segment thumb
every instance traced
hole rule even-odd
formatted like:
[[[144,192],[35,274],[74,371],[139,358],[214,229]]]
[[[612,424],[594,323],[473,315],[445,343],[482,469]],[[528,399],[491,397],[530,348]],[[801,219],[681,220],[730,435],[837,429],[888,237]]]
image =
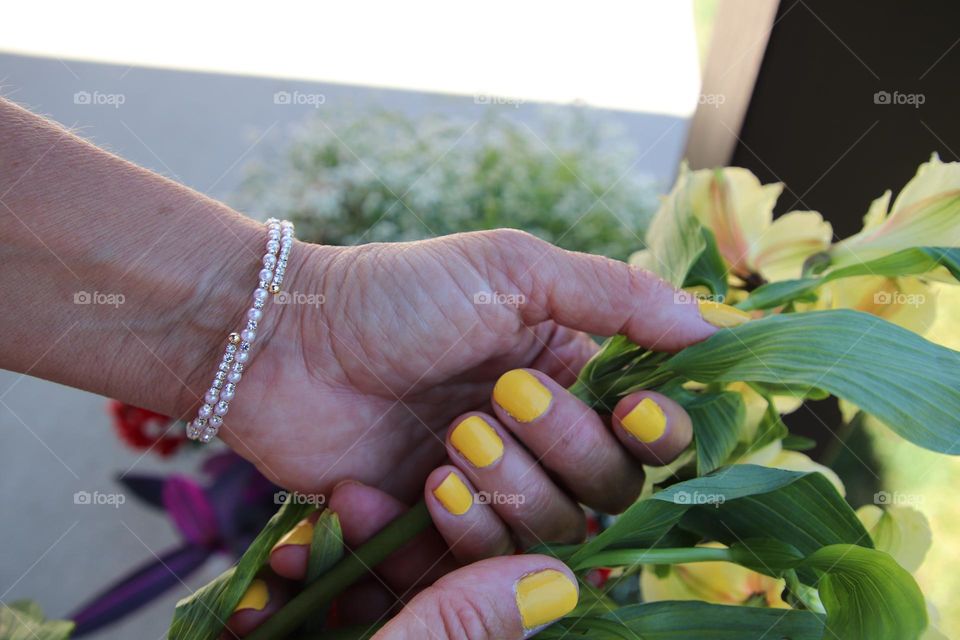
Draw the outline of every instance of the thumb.
[[[573,573],[560,561],[543,555],[519,555],[493,558],[475,563],[448,574],[413,598],[401,612],[379,631],[375,638],[382,639],[434,637],[441,640],[468,638],[472,640],[515,639],[525,638],[570,612],[578,604],[578,588]]]
[[[681,293],[651,272],[608,258],[560,249],[527,233],[511,230],[497,230],[472,234],[482,250],[473,254],[482,256],[485,264],[481,265],[494,287],[506,287],[498,291],[517,291],[522,295],[520,309],[524,324],[531,325],[550,319],[561,325],[598,335],[622,334],[644,347],[661,351],[675,351],[708,337],[720,327],[736,325],[750,318],[744,312],[713,302],[699,303],[695,296]]]

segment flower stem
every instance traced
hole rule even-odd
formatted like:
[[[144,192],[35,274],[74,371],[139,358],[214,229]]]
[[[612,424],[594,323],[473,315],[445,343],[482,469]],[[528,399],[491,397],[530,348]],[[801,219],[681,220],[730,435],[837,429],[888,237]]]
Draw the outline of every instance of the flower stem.
[[[246,636],[246,640],[273,640],[285,637],[300,627],[303,622],[351,585],[429,526],[431,520],[425,504],[422,500],[408,511],[390,523],[356,550],[345,556],[327,572],[312,583],[252,633]]]
[[[599,567],[614,567],[644,564],[674,564],[713,561],[734,561],[731,551],[725,548],[693,547],[689,548],[665,548],[612,550],[598,553],[585,559],[574,567],[576,571]]]

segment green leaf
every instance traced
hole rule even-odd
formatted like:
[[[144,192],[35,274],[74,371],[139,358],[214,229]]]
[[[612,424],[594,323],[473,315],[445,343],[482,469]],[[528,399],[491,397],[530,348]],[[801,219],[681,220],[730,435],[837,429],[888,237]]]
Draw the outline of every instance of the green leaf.
[[[795,300],[808,301],[816,297],[815,292],[821,286],[829,282],[843,278],[859,276],[877,276],[894,277],[925,274],[939,266],[945,267],[956,279],[960,280],[960,249],[954,248],[926,247],[916,247],[899,251],[882,257],[833,270],[818,278],[803,278],[769,283],[758,288],[744,301],[736,305],[743,310],[768,309],[784,305]]]
[[[678,483],[652,496],[654,500],[666,501],[689,506],[680,526],[700,534],[705,539],[731,544],[752,538],[775,538],[807,555],[824,546],[841,543],[857,544],[872,547],[872,540],[852,509],[823,475],[813,472],[804,473],[743,464],[723,468],[710,475]]]
[[[226,621],[230,616],[249,585],[264,564],[276,542],[298,522],[312,511],[315,507],[305,501],[289,499],[270,520],[254,540],[235,566],[195,592],[177,603],[168,636],[172,640],[214,640],[219,637]]]
[[[604,620],[616,622],[629,632],[628,637],[646,640],[775,640],[786,638],[793,640],[822,640],[824,630],[824,617],[808,611],[720,605],[696,601],[665,601],[626,606],[600,616]],[[619,637],[604,627],[592,626],[589,619],[577,626],[586,632],[587,636],[596,640]],[[555,625],[539,633],[536,637],[556,640],[565,636],[566,630]],[[564,622],[573,622],[573,618],[563,618]]]
[[[665,197],[648,230],[646,239],[649,255],[649,260],[646,266],[672,285],[681,287],[690,270],[706,247],[701,225],[690,205],[691,181],[685,177],[689,172],[685,164],[680,170],[680,174],[671,193]]]
[[[326,572],[342,558],[344,551],[343,537],[338,515],[330,510],[325,510],[319,517],[314,527],[309,556],[307,572],[307,581],[311,582]]]
[[[721,301],[726,297],[728,290],[727,275],[729,271],[718,249],[714,235],[710,230],[704,227],[702,233],[704,237],[705,247],[690,269],[684,282],[684,287],[704,286],[710,290],[713,295]]]
[[[658,546],[672,528],[679,525],[707,539],[731,544],[752,538],[775,538],[807,555],[826,545],[848,543],[872,547],[872,541],[853,511],[827,479],[819,473],[806,473],[749,465],[734,465],[717,470],[709,475],[677,483],[634,504],[615,520],[613,524],[590,541],[576,547],[566,547],[561,555],[570,566],[577,566],[606,548],[642,548]]]
[[[745,419],[745,407],[742,394],[733,392],[703,393],[684,406],[691,418],[697,454],[697,469],[698,475],[708,474],[725,463],[736,447],[740,431]]]
[[[821,388],[856,405],[879,419],[907,440],[939,452],[960,453],[960,432],[957,422],[960,408],[960,354],[930,342],[915,334],[875,316],[850,310],[837,310],[795,314],[775,315],[719,331],[705,341],[692,346],[673,356],[661,366],[664,371],[703,383],[740,381],[772,383],[811,388]]]
[[[774,577],[781,577],[788,571],[794,568],[804,560],[803,554],[793,546],[775,538],[751,538],[734,543],[729,547],[734,562],[757,572]]]
[[[62,620],[46,620],[39,605],[31,601],[23,600],[8,604],[0,602],[0,640],[64,640],[70,637],[75,625],[72,621]]]
[[[884,552],[853,545],[838,544],[825,547],[808,557],[804,565],[820,574],[819,593],[827,613],[827,628],[829,637],[870,640],[916,640],[928,624],[924,597],[912,576]]]

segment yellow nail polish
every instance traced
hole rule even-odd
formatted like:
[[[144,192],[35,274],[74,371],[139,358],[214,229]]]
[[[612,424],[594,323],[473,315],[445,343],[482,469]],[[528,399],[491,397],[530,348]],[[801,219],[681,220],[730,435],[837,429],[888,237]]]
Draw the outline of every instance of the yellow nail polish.
[[[556,570],[545,570],[521,578],[516,587],[516,600],[524,628],[532,629],[556,620],[574,609],[578,601],[578,591],[576,585],[564,574]]]
[[[751,320],[750,314],[746,312],[731,306],[713,301],[700,299],[698,302],[699,309],[702,317],[705,321],[717,327],[724,328],[737,326]]]
[[[502,441],[494,429],[484,420],[478,416],[470,416],[456,426],[450,436],[451,444],[475,466],[480,468],[489,466],[503,455],[504,448]]]
[[[262,610],[268,602],[269,598],[269,592],[266,583],[261,579],[254,579],[236,607],[234,611],[239,611],[245,609]]]
[[[274,545],[274,549],[287,545],[306,545],[311,544],[313,538],[314,526],[311,522],[305,519],[301,521],[292,529],[286,534]]]
[[[473,497],[470,491],[460,478],[456,474],[451,472],[447,476],[432,492],[446,510],[454,515],[463,515],[469,510],[473,502]]]
[[[660,406],[652,399],[648,397],[642,400],[625,416],[620,420],[625,429],[632,435],[642,442],[649,443],[658,440],[666,430],[666,417]]]
[[[511,416],[519,422],[531,422],[545,413],[549,407],[552,397],[550,391],[533,375],[523,369],[517,369],[508,372],[499,378],[494,388],[493,399],[500,406]]]

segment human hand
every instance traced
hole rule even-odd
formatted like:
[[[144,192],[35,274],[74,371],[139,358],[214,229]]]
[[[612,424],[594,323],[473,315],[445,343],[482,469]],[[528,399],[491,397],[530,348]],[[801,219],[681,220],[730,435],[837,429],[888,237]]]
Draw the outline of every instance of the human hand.
[[[564,251],[519,231],[500,230],[450,236],[422,242],[335,248],[296,243],[286,281],[293,303],[266,308],[264,324],[275,323],[251,361],[220,437],[274,481],[292,490],[326,493],[340,480],[356,479],[407,500],[420,491],[427,475],[444,457],[443,431],[458,413],[486,408],[494,383],[505,371],[528,367],[554,378],[556,391],[569,384],[596,347],[586,332],[603,335],[621,333],[652,349],[673,351],[709,336],[716,328],[703,320],[697,306],[651,274],[605,258]],[[572,422],[553,436],[565,440],[582,437],[584,422]]]
[[[542,373],[516,369],[499,379],[492,398],[497,418],[476,411],[456,418],[447,433],[447,450],[451,464],[436,469],[427,480],[423,494],[436,528],[423,533],[378,565],[376,573],[352,587],[336,602],[339,624],[373,627],[395,614],[378,633],[378,638],[524,638],[568,613],[577,605],[579,588],[572,572],[556,559],[541,555],[496,556],[513,552],[515,539],[524,545],[546,539],[577,543],[584,535],[584,513],[561,487],[578,487],[573,495],[616,512],[634,500],[642,487],[642,472],[592,411]],[[621,444],[639,460],[651,464],[669,463],[689,444],[692,434],[689,417],[672,401],[654,392],[638,392],[625,397],[614,410],[611,424]],[[270,568],[251,585],[228,623],[228,637],[246,635],[283,607],[306,575],[311,539],[320,513],[316,511],[277,543],[270,557]],[[404,504],[380,490],[347,480],[334,489],[327,508],[338,514],[346,544],[358,546],[406,509]],[[572,418],[582,423],[581,438],[560,440],[544,452],[547,435],[567,428]],[[543,384],[539,393],[517,395],[510,378],[520,378],[523,384]],[[544,391],[554,396],[544,405]]]

